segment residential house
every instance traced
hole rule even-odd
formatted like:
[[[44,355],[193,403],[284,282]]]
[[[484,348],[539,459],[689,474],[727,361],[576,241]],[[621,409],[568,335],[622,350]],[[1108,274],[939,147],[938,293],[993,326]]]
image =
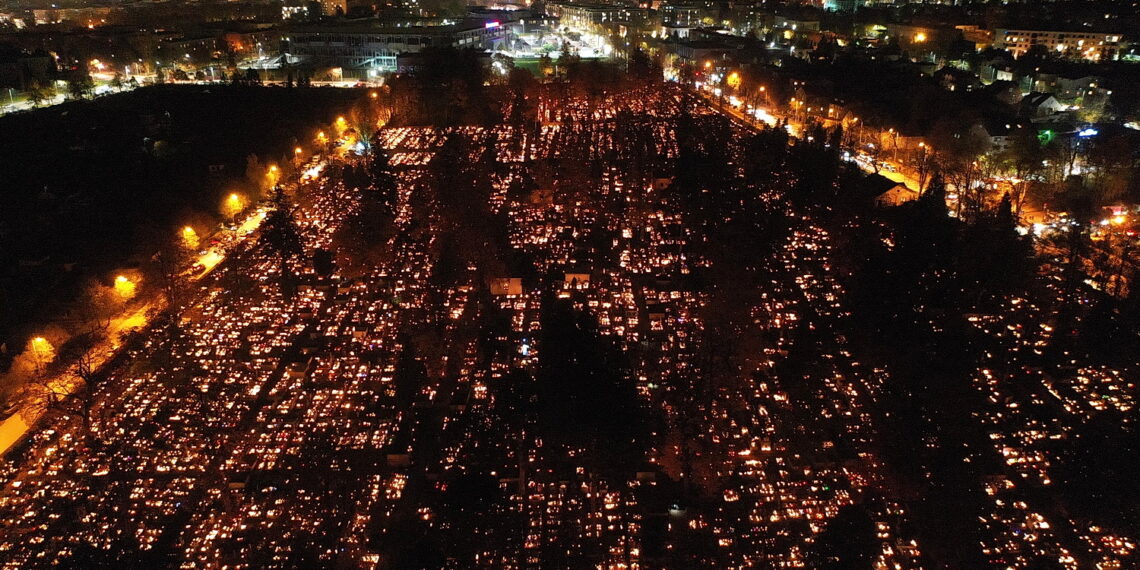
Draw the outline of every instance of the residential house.
[[[1039,92],[1032,92],[1024,96],[1020,102],[1020,116],[1031,119],[1038,119],[1048,117],[1067,110],[1067,105],[1060,103],[1052,94]]]
[[[981,87],[982,85],[977,75],[969,71],[949,66],[945,66],[934,73],[933,77],[943,89],[950,91],[972,91]]]
[[[985,92],[997,100],[1008,105],[1013,106],[1019,104],[1023,96],[1021,89],[1012,81],[1007,81],[1003,80],[993,82],[985,88]]]
[[[1039,72],[1036,76],[1033,86],[1034,91],[1053,93],[1058,100],[1071,100],[1095,92],[1102,80],[1099,76],[1091,75],[1079,70],[1052,73],[1046,72]]]
[[[858,192],[874,201],[874,205],[882,207],[894,206],[919,198],[918,191],[908,188],[905,184],[891,180],[879,174],[870,174],[861,181]]]

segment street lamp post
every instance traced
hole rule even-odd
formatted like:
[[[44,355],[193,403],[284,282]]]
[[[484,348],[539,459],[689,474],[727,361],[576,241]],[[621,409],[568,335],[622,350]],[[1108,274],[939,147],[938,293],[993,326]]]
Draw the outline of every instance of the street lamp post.
[[[927,172],[927,148],[924,142],[920,142],[918,146],[919,147],[918,168],[918,191],[921,195],[923,191],[926,183]]]
[[[47,352],[50,347],[50,343],[44,337],[40,336],[32,339],[31,345],[35,359],[35,363],[36,373],[42,375],[45,370],[45,361],[47,357]]]
[[[843,130],[843,141],[846,146],[851,146],[851,140],[854,139],[856,148],[861,144],[859,137],[852,135],[852,130],[858,127],[859,119],[858,117],[853,117],[848,123],[847,127]]]

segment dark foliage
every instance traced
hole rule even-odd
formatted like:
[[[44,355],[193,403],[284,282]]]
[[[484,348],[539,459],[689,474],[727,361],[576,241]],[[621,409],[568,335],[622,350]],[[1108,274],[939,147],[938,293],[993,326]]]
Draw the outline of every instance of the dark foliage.
[[[621,352],[610,340],[598,334],[596,321],[591,315],[576,308],[567,299],[551,300],[545,303],[540,340],[540,365],[536,376],[539,426],[544,440],[564,449],[583,450],[594,468],[608,475],[627,475],[644,459],[646,416],[633,387]]]

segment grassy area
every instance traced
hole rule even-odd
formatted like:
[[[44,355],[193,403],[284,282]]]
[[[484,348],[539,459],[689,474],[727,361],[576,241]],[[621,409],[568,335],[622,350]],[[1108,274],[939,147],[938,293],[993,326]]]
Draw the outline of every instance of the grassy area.
[[[540,67],[541,58],[523,58],[514,58],[513,61],[514,66],[528,71],[537,77],[541,77],[542,73]]]
[[[541,73],[540,64],[541,58],[535,57],[517,57],[512,59],[514,66],[528,71],[537,77],[541,77]],[[606,58],[581,58],[582,61],[606,61]],[[556,61],[558,53],[556,52],[550,55],[552,62]]]

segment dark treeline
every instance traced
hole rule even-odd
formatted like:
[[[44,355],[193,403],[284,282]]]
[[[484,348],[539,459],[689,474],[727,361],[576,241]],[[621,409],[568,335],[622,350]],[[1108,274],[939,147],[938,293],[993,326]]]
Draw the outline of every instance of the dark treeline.
[[[703,247],[713,261],[709,282],[734,284],[726,290],[713,289],[708,324],[731,361],[745,362],[749,353],[773,339],[750,339],[748,316],[736,311],[773,271],[764,259],[798,221],[787,216],[792,211],[807,213],[837,238],[832,264],[846,290],[849,318],[809,314],[800,317],[805,327],[793,334],[795,348],[769,381],[806,375],[833,335],[845,337],[862,358],[889,371],[890,379],[874,414],[879,422],[876,448],[888,462],[897,497],[913,505],[921,539],[934,559],[963,567],[984,566],[978,521],[988,503],[980,482],[1001,471],[979,416],[992,408],[972,382],[975,372],[1011,346],[968,322],[973,314],[1001,314],[1012,298],[1041,306],[1039,317],[1063,331],[1040,355],[1009,356],[1010,366],[1038,366],[1062,374],[1070,362],[1099,362],[1131,368],[1134,362],[1140,313],[1134,298],[1117,299],[1084,288],[1080,257],[1087,249],[1089,227],[1079,223],[1059,238],[1060,258],[1038,257],[1028,238],[1018,235],[1011,196],[990,207],[978,206],[965,221],[949,216],[944,182],[937,172],[920,200],[893,208],[875,208],[861,189],[863,175],[838,160],[840,134],[819,129],[789,146],[782,129],[765,130],[746,139],[743,165],[720,160],[732,137],[725,119],[681,116],[678,125],[679,152],[675,185],[687,215],[697,217],[709,237]],[[1137,459],[1136,446],[1126,442],[1136,418],[1114,412],[1100,415],[1080,428],[1078,436],[1056,444],[1057,475],[1069,483],[1062,492],[1043,496],[1046,505],[1058,501],[1080,516],[1102,516],[1127,530],[1137,528],[1136,505],[1108,489],[1132,489],[1124,475]],[[1060,196],[1075,208],[1094,203],[1093,190],[1077,181]],[[1093,459],[1090,441],[1119,450],[1109,458]],[[1062,264],[1060,287],[1049,277],[1052,263]],[[799,398],[811,398],[812,387],[790,387]],[[716,373],[702,381],[715,383]],[[1039,328],[1041,321],[1023,324]]]
[[[421,51],[416,67],[408,72],[391,78],[387,95],[392,105],[394,120],[400,125],[430,125],[438,127],[465,125],[493,126],[505,118],[510,124],[525,125],[533,121],[538,99],[542,96],[565,100],[569,97],[580,96],[596,101],[608,93],[614,93],[635,85],[643,85],[661,78],[660,68],[642,52],[635,52],[627,64],[595,60],[583,60],[570,53],[563,53],[556,62],[544,57],[539,63],[539,77],[515,65],[510,58],[496,56],[491,58],[474,49],[433,48]]]
[[[223,218],[218,209],[227,193],[239,191],[251,202],[263,196],[264,167],[276,163],[286,172],[294,165],[294,146],[307,144],[314,131],[362,97],[358,90],[253,88],[216,85],[147,88],[92,102],[82,101],[0,118],[0,166],[6,174],[3,190],[4,207],[0,209],[0,269],[7,277],[0,284],[0,344],[7,344],[9,351],[0,355],[0,371],[34,332],[73,307],[88,279],[111,280],[114,271],[140,267],[151,278],[150,259],[187,224],[205,232]],[[143,286],[158,287],[158,279],[152,279]]]
[[[537,371],[535,397],[537,424],[540,436],[548,444],[568,450],[585,450],[588,461],[593,469],[618,481],[626,480],[641,466],[648,448],[648,418],[636,393],[625,356],[615,343],[598,332],[596,319],[567,300],[550,298],[545,302],[539,346],[541,351],[540,365]]]

